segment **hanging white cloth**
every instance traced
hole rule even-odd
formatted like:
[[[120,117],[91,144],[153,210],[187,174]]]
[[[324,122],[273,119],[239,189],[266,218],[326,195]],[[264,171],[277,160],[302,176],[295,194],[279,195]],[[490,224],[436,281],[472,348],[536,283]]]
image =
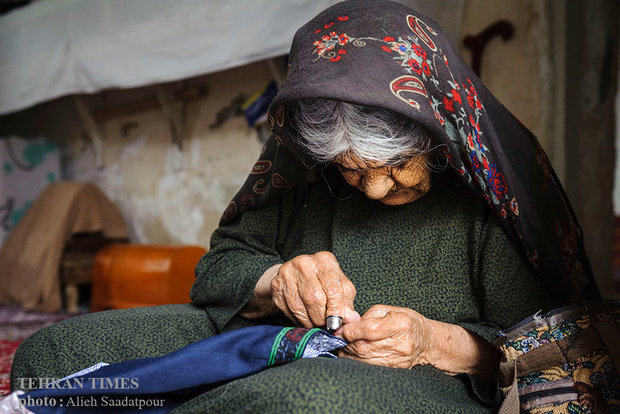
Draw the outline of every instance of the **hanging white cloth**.
[[[55,98],[74,93],[90,93],[110,88],[128,88],[178,80],[214,72],[273,57],[288,54],[295,30],[337,0],[86,0],[55,0],[35,2],[0,17],[0,116]],[[458,34],[463,0],[447,0],[440,2],[421,0],[402,0],[401,2],[436,19],[452,37]]]

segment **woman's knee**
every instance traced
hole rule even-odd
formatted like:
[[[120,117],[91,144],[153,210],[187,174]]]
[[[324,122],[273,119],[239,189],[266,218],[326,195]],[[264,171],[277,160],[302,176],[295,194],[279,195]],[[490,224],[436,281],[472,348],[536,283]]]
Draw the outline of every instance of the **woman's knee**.
[[[12,370],[12,387],[17,387],[18,378],[33,377],[59,378],[80,370],[100,362],[112,363],[139,358],[160,356],[216,333],[215,328],[203,309],[187,304],[117,310],[101,312],[71,318],[38,331],[20,345],[16,353]]]

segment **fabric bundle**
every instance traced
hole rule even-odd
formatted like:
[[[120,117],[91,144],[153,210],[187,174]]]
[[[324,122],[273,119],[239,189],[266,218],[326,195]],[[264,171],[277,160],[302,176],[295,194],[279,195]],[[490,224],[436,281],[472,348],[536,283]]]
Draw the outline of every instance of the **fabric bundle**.
[[[108,365],[101,363],[56,381],[48,378],[18,378],[17,386],[21,382],[27,387],[32,381],[39,382],[40,388],[25,394],[8,396],[4,404],[8,407],[18,399],[21,406],[15,407],[16,412],[25,407],[33,413],[87,413],[118,412],[165,413],[192,397],[223,383],[253,374],[262,370],[295,361],[299,359],[323,356],[334,357],[330,352],[347,345],[345,341],[317,328],[311,329],[261,325],[236,330],[202,340],[158,358],[145,358]],[[0,401],[0,413],[4,409]]]

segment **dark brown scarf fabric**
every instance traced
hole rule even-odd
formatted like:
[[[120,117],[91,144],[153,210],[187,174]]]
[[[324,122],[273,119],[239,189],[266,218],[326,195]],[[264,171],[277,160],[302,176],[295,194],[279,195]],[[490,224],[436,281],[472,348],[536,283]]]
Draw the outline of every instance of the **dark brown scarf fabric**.
[[[295,131],[287,115],[287,102],[305,98],[326,98],[388,109],[420,122],[433,132],[445,158],[470,188],[486,200],[559,303],[565,304],[598,298],[599,294],[583,246],[581,230],[564,192],[544,152],[533,135],[490,93],[460,56],[434,21],[398,3],[378,0],[351,0],[334,5],[314,18],[296,33],[291,50],[287,77],[269,110],[269,121],[274,135],[266,144],[247,181],[224,213],[221,224],[225,226],[249,208],[258,208],[267,201],[297,186],[316,180],[317,165],[295,145]]]

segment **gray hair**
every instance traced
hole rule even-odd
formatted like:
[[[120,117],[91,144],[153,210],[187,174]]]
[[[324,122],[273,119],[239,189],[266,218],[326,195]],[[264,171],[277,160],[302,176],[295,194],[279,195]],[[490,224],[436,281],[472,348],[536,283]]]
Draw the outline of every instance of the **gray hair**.
[[[432,134],[425,126],[392,111],[380,108],[364,106],[340,101],[325,99],[304,99],[293,102],[289,105],[290,115],[294,121],[298,133],[297,142],[303,151],[319,163],[327,163],[344,154],[354,155],[363,160],[386,162],[396,164],[430,150]]]

